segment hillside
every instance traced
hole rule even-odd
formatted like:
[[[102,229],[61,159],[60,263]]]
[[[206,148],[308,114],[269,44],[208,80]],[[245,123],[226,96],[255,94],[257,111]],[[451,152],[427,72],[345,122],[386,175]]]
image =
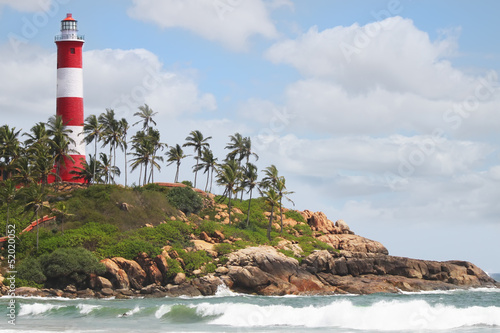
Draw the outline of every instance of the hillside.
[[[108,185],[95,185],[88,188],[68,189],[50,194],[47,204],[58,219],[39,228],[38,251],[35,231],[21,235],[17,241],[16,287],[49,288],[42,291],[26,288],[17,289],[18,293],[50,295],[109,296],[129,297],[139,293],[160,295],[199,294],[212,294],[221,282],[241,291],[261,294],[367,292],[448,288],[452,285],[465,286],[492,285],[493,281],[474,265],[462,262],[436,263],[388,256],[388,251],[382,244],[356,235],[343,220],[332,223],[322,212],[283,210],[283,230],[281,231],[281,215],[278,209],[273,212],[274,222],[269,241],[266,234],[271,209],[263,198],[249,200],[233,200],[231,211],[227,205],[227,201],[211,195],[201,195],[188,188],[168,188],[152,184],[132,189]],[[21,208],[13,206],[17,231],[30,223],[29,217],[20,213]],[[2,294],[7,293],[8,287],[2,286]]]

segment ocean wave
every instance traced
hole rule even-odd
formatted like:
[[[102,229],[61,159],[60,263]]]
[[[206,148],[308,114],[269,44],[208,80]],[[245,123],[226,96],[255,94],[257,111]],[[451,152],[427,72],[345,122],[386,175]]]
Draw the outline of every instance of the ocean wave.
[[[80,314],[86,315],[90,313],[95,310],[101,309],[103,307],[98,305],[84,304],[79,304],[75,307],[80,310]]]
[[[400,290],[401,295],[402,294],[413,295],[417,294],[418,295],[433,295],[433,294],[437,295],[441,294],[445,295],[449,295],[459,293],[471,293],[469,292],[478,293],[500,293],[500,288],[490,287],[483,287],[481,288],[460,289],[440,290],[417,291],[406,291]]]
[[[21,304],[20,307],[18,315],[20,316],[39,315],[46,313],[53,310],[57,310],[61,308],[68,307],[65,305],[58,305],[47,303],[35,303],[31,304]]]
[[[422,329],[439,330],[444,330],[473,325],[500,326],[500,307],[479,307],[457,308],[453,306],[438,305],[432,306],[423,300],[401,301],[380,301],[368,306],[361,306],[353,304],[350,300],[339,300],[327,305],[319,307],[312,306],[302,307],[295,307],[284,305],[273,305],[261,306],[253,304],[237,304],[231,303],[217,304],[203,303],[196,306],[197,314],[204,316],[217,316],[208,323],[215,325],[246,327],[292,326],[313,328],[332,327],[348,329],[393,331]]]

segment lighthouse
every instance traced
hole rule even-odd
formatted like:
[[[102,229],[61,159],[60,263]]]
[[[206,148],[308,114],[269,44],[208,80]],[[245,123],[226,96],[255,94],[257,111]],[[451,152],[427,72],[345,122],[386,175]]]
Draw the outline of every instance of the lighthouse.
[[[78,167],[82,167],[85,160],[85,145],[82,141],[84,136],[80,135],[83,131],[84,115],[83,92],[82,55],[82,49],[84,42],[84,36],[78,35],[77,22],[72,16],[72,14],[67,14],[67,17],[61,21],[61,33],[55,37],[55,42],[57,46],[57,91],[56,114],[61,117],[64,124],[72,131],[69,135],[75,143],[70,144],[70,155],[73,160],[65,159],[65,164],[60,166],[60,175],[62,181],[78,182],[82,183],[84,180],[75,180],[71,178],[75,177],[70,172]]]

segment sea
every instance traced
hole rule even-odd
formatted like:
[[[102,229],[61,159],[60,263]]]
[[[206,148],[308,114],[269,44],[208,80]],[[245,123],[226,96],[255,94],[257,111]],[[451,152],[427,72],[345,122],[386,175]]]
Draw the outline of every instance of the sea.
[[[220,286],[215,296],[118,299],[79,299],[26,297],[0,297],[0,332],[73,332],[139,332],[143,333],[156,332],[352,332],[500,332],[500,288],[481,288],[477,289],[388,294],[313,296],[287,296],[275,297],[240,294],[230,291],[226,286]],[[9,322],[9,304],[15,303],[15,322]]]

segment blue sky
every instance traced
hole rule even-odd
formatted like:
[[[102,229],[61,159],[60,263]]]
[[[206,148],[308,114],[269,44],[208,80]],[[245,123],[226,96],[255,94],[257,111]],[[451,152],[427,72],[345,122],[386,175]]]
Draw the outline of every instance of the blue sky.
[[[86,40],[84,48],[84,89],[86,114],[98,114],[110,107],[131,123],[137,106],[147,103],[158,113],[157,120],[164,141],[171,145],[182,142],[191,130],[197,129],[213,137],[211,144],[221,160],[228,135],[238,132],[251,137],[260,158],[257,164],[261,170],[273,162],[286,178],[297,208],[325,212],[331,220],[344,219],[356,233],[382,242],[395,255],[438,260],[459,259],[470,260],[489,272],[500,272],[499,182],[500,178],[499,97],[500,44],[496,42],[500,28],[497,18],[499,1],[452,1],[202,0],[112,0],[102,1],[50,0],[0,0],[0,106],[3,122],[27,131],[36,121],[45,121],[55,110],[55,45],[53,41],[67,12],[73,13]],[[157,181],[172,181],[176,168],[163,166]],[[193,161],[185,161],[181,179],[190,179],[189,164]]]

